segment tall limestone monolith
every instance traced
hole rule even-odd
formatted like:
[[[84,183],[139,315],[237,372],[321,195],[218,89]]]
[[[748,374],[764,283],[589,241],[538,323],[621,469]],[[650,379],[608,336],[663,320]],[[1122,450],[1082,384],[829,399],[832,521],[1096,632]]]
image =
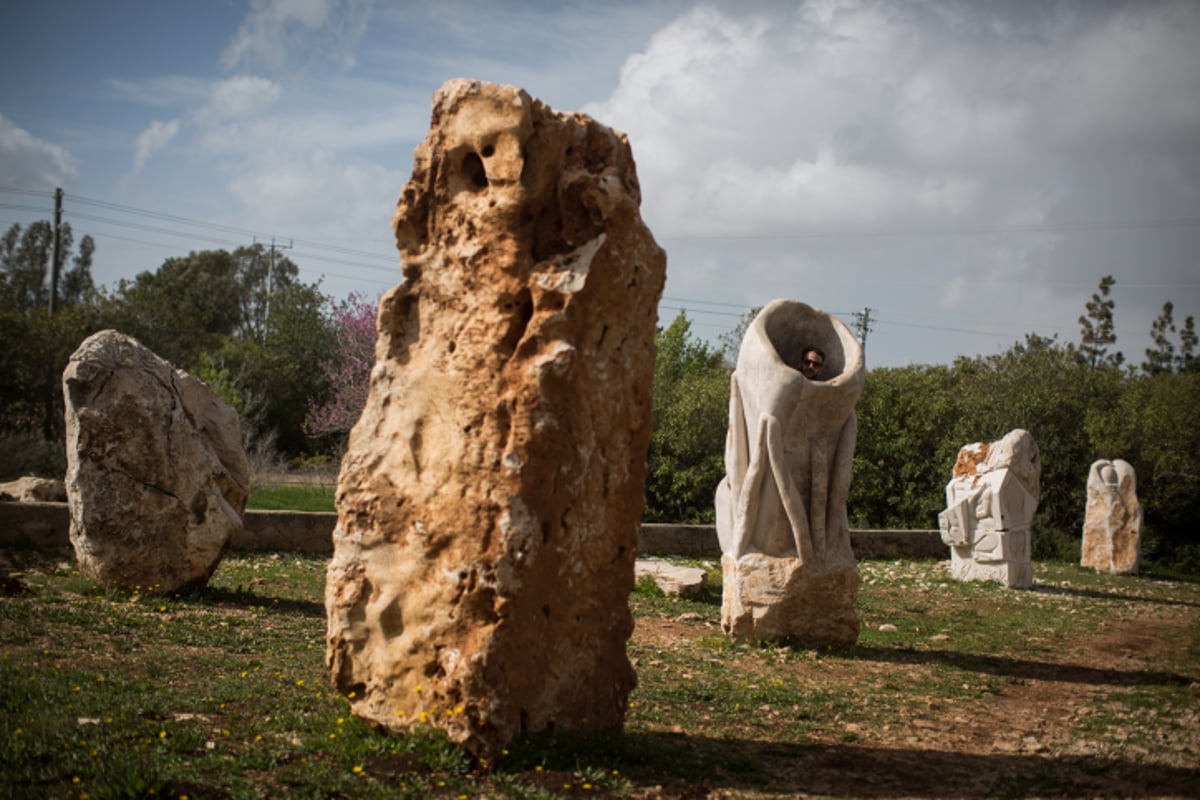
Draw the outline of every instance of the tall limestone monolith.
[[[1029,588],[1033,585],[1031,527],[1040,497],[1041,462],[1039,449],[1030,432],[1017,428],[997,442],[968,444],[960,449],[946,493],[947,508],[938,514],[942,541],[951,547],[951,572],[956,579],[992,581],[1016,588]]]
[[[1097,460],[1089,470],[1085,519],[1083,524],[1081,565],[1105,572],[1117,574],[1137,574],[1139,568],[1143,514],[1137,495],[1135,470],[1127,461],[1117,460]]]
[[[478,756],[487,758],[523,731],[588,730],[620,726],[636,677],[624,650],[633,626],[627,600],[632,587],[650,432],[656,308],[665,277],[665,256],[640,218],[640,190],[627,137],[581,114],[558,113],[516,87],[454,79],[434,94],[431,130],[415,152],[413,176],[403,189],[393,221],[405,279],[380,301],[376,355],[365,410],[353,429],[338,481],[334,555],[327,574],[327,665],[355,715],[393,730],[433,724]]]
[[[857,428],[854,406],[864,387],[865,366],[862,349],[852,333],[837,318],[803,303],[776,299],[761,311],[746,331],[731,381],[729,424],[725,456],[727,474],[718,486],[715,501],[718,536],[722,549],[723,589],[722,626],[737,641],[794,640],[815,644],[851,644],[857,640],[859,624],[855,608],[858,584],[857,564],[850,543],[847,503]],[[821,378],[811,380],[800,371],[801,356],[813,346],[826,353]]]
[[[71,356],[63,375],[67,468],[65,484],[70,514],[70,538],[82,572],[105,587],[135,589],[164,594],[207,584],[236,532],[240,531],[251,478],[237,415],[214,391],[193,376],[175,368],[134,339],[111,329],[89,336]]]

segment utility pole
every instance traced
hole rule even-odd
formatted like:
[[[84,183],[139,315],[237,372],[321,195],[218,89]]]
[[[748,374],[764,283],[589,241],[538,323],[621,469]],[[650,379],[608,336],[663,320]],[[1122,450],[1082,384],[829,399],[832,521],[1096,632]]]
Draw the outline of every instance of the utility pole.
[[[61,267],[61,229],[63,194],[62,188],[56,188],[54,197],[55,201],[52,256],[51,281],[48,305],[48,311],[51,316],[57,311],[57,293]]]
[[[863,311],[854,313],[855,323],[855,328],[862,348],[865,355],[867,336],[871,329],[871,316],[873,309],[868,307],[864,307]]]
[[[267,289],[266,302],[264,312],[264,323],[269,321],[270,308],[273,294],[273,277],[276,249],[292,249],[293,245],[293,240],[289,239],[288,245],[277,244],[275,237],[271,238],[268,262],[267,281]],[[253,243],[257,244],[257,239],[255,238]]]

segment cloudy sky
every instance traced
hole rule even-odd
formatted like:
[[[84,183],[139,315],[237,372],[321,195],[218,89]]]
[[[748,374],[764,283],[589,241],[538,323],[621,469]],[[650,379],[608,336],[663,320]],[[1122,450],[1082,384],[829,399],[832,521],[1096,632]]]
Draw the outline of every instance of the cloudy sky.
[[[429,122],[430,95],[445,81],[458,76],[518,85],[559,111],[583,111],[630,136],[643,189],[643,215],[668,255],[668,282],[659,315],[666,321],[686,307],[697,334],[715,340],[747,310],[781,296],[798,299],[852,321],[869,308],[868,366],[950,362],[957,356],[1002,352],[1030,332],[1077,342],[1083,306],[1104,275],[1114,275],[1118,346],[1134,364],[1143,359],[1151,323],[1169,299],[1179,320],[1200,313],[1200,2],[952,2],[820,0],[816,2],[573,1],[200,0],[13,3],[0,30],[0,227],[50,218],[54,187],[66,190],[65,220],[97,240],[95,278],[107,286],[190,251],[275,241],[330,295],[379,294],[400,278],[388,220]]]

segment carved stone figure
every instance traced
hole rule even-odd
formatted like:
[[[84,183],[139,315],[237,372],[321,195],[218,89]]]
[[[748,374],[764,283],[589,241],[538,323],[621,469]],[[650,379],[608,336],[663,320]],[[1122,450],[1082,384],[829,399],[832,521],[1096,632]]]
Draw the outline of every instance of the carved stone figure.
[[[350,437],[337,488],[338,519],[326,586],[328,668],[355,715],[393,729],[433,724],[476,754],[487,758],[523,731],[619,727],[636,678],[625,651],[633,626],[627,600],[632,587],[650,432],[656,308],[665,277],[665,256],[640,218],[640,190],[627,137],[581,114],[557,113],[516,87],[454,79],[434,94],[432,124],[392,218],[405,279],[380,301],[376,355],[366,406]]]
[[[1098,460],[1090,468],[1087,486],[1087,505],[1083,528],[1081,565],[1116,574],[1137,574],[1140,562],[1140,550],[1142,535],[1142,510],[1137,497],[1135,472],[1132,466],[1123,460]]]
[[[854,643],[859,627],[855,607],[858,583],[857,565],[851,547],[846,504],[857,430],[854,406],[863,389],[865,369],[862,349],[852,333],[836,318],[800,302],[776,299],[762,310],[746,332],[731,381],[729,427],[725,455],[727,473],[717,489],[715,502],[718,537],[722,548],[723,590],[722,625],[737,640],[775,640],[787,638],[816,643]],[[825,354],[820,378],[813,380],[803,375],[801,360],[813,346]]]
[[[104,586],[137,589],[164,594],[206,584],[242,523],[251,477],[236,413],[204,383],[167,363],[133,338],[108,329],[88,337],[71,356],[63,375],[67,453],[66,490],[70,513],[70,537],[82,572]]]
[[[960,449],[953,471],[953,477],[946,487],[947,508],[938,515],[942,541],[951,547],[951,568],[953,576],[960,580],[983,580],[999,582],[1011,587],[1030,588],[1033,582],[1031,560],[1031,523],[1040,498],[1040,453],[1035,440],[1027,431],[1016,429],[997,442],[969,444]]]

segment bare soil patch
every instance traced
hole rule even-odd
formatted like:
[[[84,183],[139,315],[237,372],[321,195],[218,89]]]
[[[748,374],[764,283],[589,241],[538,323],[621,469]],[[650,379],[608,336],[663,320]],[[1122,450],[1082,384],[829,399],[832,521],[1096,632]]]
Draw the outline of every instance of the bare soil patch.
[[[1200,608],[1189,603],[1134,602],[1119,607],[1101,630],[1038,643],[1030,653],[968,654],[954,651],[937,635],[922,649],[902,650],[863,646],[832,656],[793,660],[783,669],[787,680],[872,703],[877,694],[861,690],[887,680],[893,685],[922,681],[929,670],[959,669],[964,677],[964,695],[949,700],[936,696],[901,707],[892,721],[869,724],[849,722],[815,731],[806,742],[784,742],[750,736],[714,739],[675,730],[682,747],[720,753],[726,761],[738,749],[766,769],[754,786],[734,775],[718,775],[700,796],[712,798],[807,797],[972,797],[980,796],[1119,797],[1200,797],[1200,677],[1196,663]],[[633,641],[654,648],[678,646],[681,640],[720,635],[712,619],[689,619],[644,617],[638,619]],[[1142,689],[1174,691],[1184,708],[1163,709],[1142,702]],[[1002,687],[978,697],[968,693],[971,674],[1003,677]],[[748,676],[763,671],[761,659],[746,658]],[[675,796],[644,787],[638,797]]]

